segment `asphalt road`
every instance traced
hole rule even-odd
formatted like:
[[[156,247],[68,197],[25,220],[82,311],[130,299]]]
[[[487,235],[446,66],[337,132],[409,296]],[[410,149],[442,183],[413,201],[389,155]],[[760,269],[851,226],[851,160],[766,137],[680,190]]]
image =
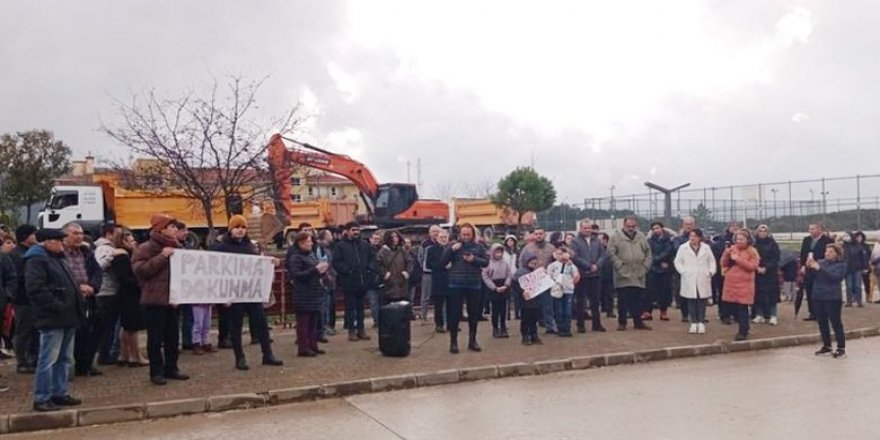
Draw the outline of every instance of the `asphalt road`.
[[[880,439],[880,429],[875,422],[880,400],[880,337],[851,342],[846,360],[813,356],[814,346],[678,360],[549,375],[487,381],[351,397],[252,410],[115,425],[7,436],[11,439],[91,438],[96,439],[315,439],[589,439],[815,439],[821,438]]]

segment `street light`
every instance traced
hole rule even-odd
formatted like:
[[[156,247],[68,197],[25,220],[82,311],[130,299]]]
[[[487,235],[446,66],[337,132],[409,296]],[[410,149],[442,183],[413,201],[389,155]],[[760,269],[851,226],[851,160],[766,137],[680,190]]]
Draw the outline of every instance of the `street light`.
[[[772,188],[771,191],[773,195],[774,214],[774,218],[778,218],[777,205],[777,192],[780,190],[776,188]]]
[[[614,195],[615,185],[611,185],[609,188],[610,192],[610,196],[609,209],[611,217],[612,223],[613,225],[613,221],[615,218],[615,204]]]

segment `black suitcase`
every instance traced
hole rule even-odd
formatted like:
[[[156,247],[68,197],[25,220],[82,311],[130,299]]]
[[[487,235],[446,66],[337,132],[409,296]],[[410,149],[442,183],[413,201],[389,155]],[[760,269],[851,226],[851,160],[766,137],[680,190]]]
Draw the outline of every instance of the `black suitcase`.
[[[386,356],[403,357],[408,356],[411,350],[411,336],[410,319],[412,312],[412,305],[406,301],[395,302],[382,306],[379,313],[379,349],[382,354]]]

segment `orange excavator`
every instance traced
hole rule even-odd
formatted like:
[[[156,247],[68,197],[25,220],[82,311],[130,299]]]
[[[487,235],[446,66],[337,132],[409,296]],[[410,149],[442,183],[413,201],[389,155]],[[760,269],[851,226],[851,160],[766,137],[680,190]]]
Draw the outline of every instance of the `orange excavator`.
[[[445,202],[437,200],[419,200],[415,184],[395,183],[379,184],[371,171],[363,164],[346,155],[333,153],[324,149],[275,134],[270,140],[268,151],[268,159],[273,171],[279,200],[287,212],[291,212],[294,203],[291,196],[292,184],[291,179],[294,164],[322,170],[348,179],[358,187],[368,211],[365,217],[359,215],[358,222],[365,225],[373,225],[381,229],[420,226],[447,223],[449,219],[449,205]],[[286,147],[285,140],[297,146],[291,148]]]

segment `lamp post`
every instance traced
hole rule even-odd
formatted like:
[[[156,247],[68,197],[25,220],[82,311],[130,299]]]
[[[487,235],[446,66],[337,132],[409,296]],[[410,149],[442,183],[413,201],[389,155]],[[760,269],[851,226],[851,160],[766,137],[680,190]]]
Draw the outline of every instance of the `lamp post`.
[[[673,188],[665,188],[650,182],[644,182],[644,185],[649,188],[656,190],[664,194],[664,221],[667,226],[671,224],[672,202],[672,193],[680,190],[686,187],[690,186],[690,182]]]
[[[778,218],[777,205],[777,194],[779,190],[780,189],[774,188],[772,188],[771,191],[773,195],[774,216],[774,218]]]

